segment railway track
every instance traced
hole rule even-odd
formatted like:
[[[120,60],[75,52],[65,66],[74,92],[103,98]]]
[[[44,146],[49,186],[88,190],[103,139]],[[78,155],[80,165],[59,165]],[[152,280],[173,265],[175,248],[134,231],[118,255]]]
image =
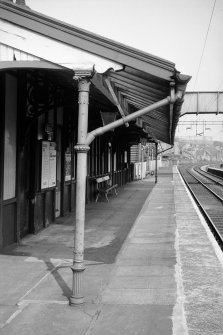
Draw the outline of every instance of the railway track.
[[[188,188],[192,194],[194,198],[205,218],[208,224],[220,246],[223,250],[223,179],[215,176],[207,172],[203,171],[198,167],[180,167],[179,170]]]

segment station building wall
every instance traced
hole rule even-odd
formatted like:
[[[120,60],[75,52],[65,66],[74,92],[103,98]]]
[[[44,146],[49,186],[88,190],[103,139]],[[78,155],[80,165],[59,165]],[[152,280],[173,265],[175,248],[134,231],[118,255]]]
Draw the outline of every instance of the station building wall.
[[[19,70],[15,71],[2,71],[0,75],[1,94],[0,99],[0,135],[1,141],[0,162],[0,247],[17,242],[26,235],[32,233],[34,234],[47,227],[59,217],[75,210],[76,184],[76,155],[74,149],[77,139],[78,109],[78,93],[76,87],[72,90],[50,79],[46,73],[37,70],[33,71]],[[92,143],[88,158],[87,193],[87,202],[95,201],[96,193],[96,178],[110,173],[112,181],[120,186],[131,180],[130,165],[130,145],[125,141],[121,142],[115,131],[96,138]],[[91,128],[101,126],[98,107],[90,101],[89,110],[89,122]]]

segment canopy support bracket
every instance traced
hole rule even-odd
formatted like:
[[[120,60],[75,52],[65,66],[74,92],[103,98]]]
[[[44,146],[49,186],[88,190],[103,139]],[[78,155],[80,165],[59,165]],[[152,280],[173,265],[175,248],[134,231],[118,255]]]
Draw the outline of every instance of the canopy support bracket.
[[[120,104],[116,95],[108,78],[105,78],[105,82],[112,97],[117,107],[122,118],[124,118],[125,117],[127,113],[124,113],[124,112]],[[125,126],[128,127],[129,127],[129,123],[127,122],[125,122]]]

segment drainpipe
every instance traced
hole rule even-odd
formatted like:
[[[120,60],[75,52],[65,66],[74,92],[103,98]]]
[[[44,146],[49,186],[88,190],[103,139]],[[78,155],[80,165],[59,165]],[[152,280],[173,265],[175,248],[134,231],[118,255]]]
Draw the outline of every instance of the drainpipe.
[[[155,183],[157,183],[157,164],[158,150],[158,142],[155,142],[155,149],[156,147],[155,156],[156,157],[155,164]]]
[[[144,115],[149,112],[171,103],[173,103],[182,98],[183,94],[180,90],[179,92],[178,92],[173,96],[175,97],[169,97],[169,96],[164,99],[161,100],[138,111],[130,114],[126,116],[121,119],[115,121],[102,127],[100,127],[88,133],[85,144],[89,145],[95,138],[95,137],[103,134],[118,127],[143,115]]]
[[[173,103],[170,103],[169,110],[169,138],[171,143],[172,137],[172,132],[171,134],[173,122]],[[175,92],[175,84],[176,83],[172,82],[170,84],[170,96],[172,101],[173,101]]]
[[[74,245],[73,266],[71,267],[73,274],[72,293],[70,299],[70,306],[77,306],[84,303],[84,297],[82,289],[83,273],[85,269],[84,264],[84,238],[85,216],[86,187],[87,165],[87,153],[90,149],[89,146],[96,136],[103,134],[108,131],[118,127],[136,118],[156,109],[174,102],[177,100],[182,98],[182,92],[177,93],[174,97],[168,97],[160,101],[138,111],[133,113],[102,127],[96,129],[89,133],[87,133],[88,121],[88,109],[89,93],[90,79],[94,71],[90,70],[77,70],[75,73],[74,79],[78,80],[79,101],[78,99],[79,107],[78,130],[78,142],[75,148],[77,155],[77,174],[76,197],[76,220],[74,238]]]
[[[76,196],[76,218],[74,239],[73,265],[71,268],[73,275],[72,294],[70,298],[70,306],[82,305],[84,301],[84,296],[82,290],[82,281],[83,271],[85,270],[84,263],[84,238],[85,216],[86,187],[87,165],[87,154],[90,148],[86,143],[85,145],[88,127],[88,115],[89,93],[91,71],[88,73],[81,73],[76,72],[74,79],[78,80],[78,89],[79,93],[78,98],[79,109],[78,122],[78,142],[75,147],[77,155],[77,173]]]
[[[141,153],[141,180],[143,180],[143,170],[144,156],[144,149],[142,143],[140,143],[140,147],[141,151],[140,149]]]

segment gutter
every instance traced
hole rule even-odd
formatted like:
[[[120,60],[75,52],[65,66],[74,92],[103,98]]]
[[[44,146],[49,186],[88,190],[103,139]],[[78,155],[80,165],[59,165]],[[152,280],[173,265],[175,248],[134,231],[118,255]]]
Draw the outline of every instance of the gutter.
[[[80,48],[80,49],[120,63],[157,76],[157,68],[159,68],[159,77],[165,80],[169,80],[174,70],[175,64],[171,62],[125,45],[87,31],[47,16],[29,9],[27,7],[21,6],[5,1],[0,0],[0,18],[8,22],[16,24],[24,28],[54,39],[74,47]]]

